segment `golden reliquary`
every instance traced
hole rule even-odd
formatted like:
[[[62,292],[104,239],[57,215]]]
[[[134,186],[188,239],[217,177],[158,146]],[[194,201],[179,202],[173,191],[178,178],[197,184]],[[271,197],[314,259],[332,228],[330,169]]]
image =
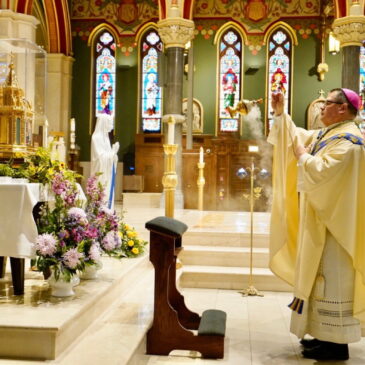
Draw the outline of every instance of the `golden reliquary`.
[[[10,63],[8,66],[9,70],[5,80],[0,86],[0,159],[9,159],[15,156],[16,153],[29,154],[34,152],[32,137],[32,133],[34,114],[30,103],[25,97],[23,89],[19,87],[14,68],[14,64]]]

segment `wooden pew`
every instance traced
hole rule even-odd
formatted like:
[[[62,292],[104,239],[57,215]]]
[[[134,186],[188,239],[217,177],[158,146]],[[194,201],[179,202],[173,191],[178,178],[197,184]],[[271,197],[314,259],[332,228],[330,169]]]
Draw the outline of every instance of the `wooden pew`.
[[[187,308],[184,302],[184,298],[176,288],[176,260],[179,253],[183,248],[181,242],[183,233],[189,228],[183,223],[168,217],[158,217],[146,223],[146,228],[150,230],[150,259],[155,269],[154,317],[152,326],[147,333],[147,354],[162,355],[167,355],[174,350],[188,350],[200,352],[204,358],[224,358],[224,342],[226,318],[226,313],[219,310],[206,310],[201,317]],[[197,329],[197,335],[192,331]]]

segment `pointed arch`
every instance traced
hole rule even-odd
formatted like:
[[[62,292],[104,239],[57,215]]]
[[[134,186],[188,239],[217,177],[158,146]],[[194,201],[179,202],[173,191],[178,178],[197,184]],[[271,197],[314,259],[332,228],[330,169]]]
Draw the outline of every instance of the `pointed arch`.
[[[217,74],[216,117],[216,134],[229,133],[238,133],[240,129],[240,119],[239,115],[231,115],[230,111],[237,105],[238,101],[242,99],[243,81],[243,54],[244,42],[247,42],[247,38],[244,32],[233,22],[229,22],[220,28],[215,36],[214,43],[217,48]]]
[[[52,0],[43,0],[44,5],[44,9],[47,27],[49,44],[49,53],[62,53],[66,55],[71,55],[72,51],[72,43],[70,19],[69,15],[68,0],[62,0],[56,1]],[[18,13],[32,14],[33,7],[35,2],[34,0],[18,0],[15,8]]]
[[[213,43],[215,46],[220,39],[223,33],[229,28],[234,28],[240,35],[245,45],[248,41],[247,35],[246,33],[238,23],[231,21],[230,21],[226,23],[218,29],[215,35]]]
[[[110,32],[118,44],[119,42],[119,34],[115,27],[113,25],[104,22],[95,27],[94,27],[89,36],[88,41],[88,46],[92,46],[93,45],[95,41],[95,37],[103,30],[106,30]]]
[[[139,30],[136,36],[136,41],[138,45],[138,94],[137,113],[138,117],[137,128],[137,133],[156,133],[161,132],[162,104],[162,88],[159,84],[159,74],[158,59],[163,51],[163,43],[159,36],[157,27],[155,23],[147,23]]]
[[[264,38],[264,42],[267,46],[267,50],[266,63],[267,67],[266,74],[266,106],[265,130],[267,134],[271,127],[273,120],[271,103],[272,93],[281,92],[284,94],[284,111],[290,114],[291,113],[292,99],[293,63],[294,53],[294,45],[298,44],[295,32],[290,26],[283,22],[278,22],[269,28]]]

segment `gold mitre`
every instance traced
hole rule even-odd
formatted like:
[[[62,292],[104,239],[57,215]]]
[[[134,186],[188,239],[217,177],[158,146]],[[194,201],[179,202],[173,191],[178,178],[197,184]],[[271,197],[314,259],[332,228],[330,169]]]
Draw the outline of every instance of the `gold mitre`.
[[[227,107],[226,109],[229,113],[232,119],[238,111],[241,115],[245,115],[249,113],[254,105],[259,104],[263,102],[263,99],[261,98],[254,100],[248,100],[244,99],[238,102],[235,108],[233,108]]]

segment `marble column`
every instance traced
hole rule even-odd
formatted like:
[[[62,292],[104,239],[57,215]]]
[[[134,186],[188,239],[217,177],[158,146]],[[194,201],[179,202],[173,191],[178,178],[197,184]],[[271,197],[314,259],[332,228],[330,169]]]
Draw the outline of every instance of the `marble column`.
[[[194,24],[192,21],[178,17],[169,17],[158,22],[158,31],[164,45],[167,58],[166,67],[166,84],[164,92],[164,114],[162,121],[165,126],[170,116],[173,116],[175,120],[175,128],[174,143],[178,145],[178,149],[176,155],[176,171],[178,179],[175,194],[175,207],[178,209],[183,209],[184,203],[182,189],[182,124],[184,120],[182,113],[183,80],[184,50],[185,44],[193,38]],[[164,127],[165,143],[167,143],[167,127]]]
[[[362,14],[362,10],[358,3],[353,3],[350,9],[350,15],[348,16],[336,19],[333,24],[334,36],[339,40],[343,52],[342,69],[342,87],[348,88],[353,90],[359,92],[359,62],[360,48],[365,38],[365,18]]]
[[[71,87],[73,58],[60,53],[51,53],[47,55],[47,86],[46,109],[46,113],[49,125],[49,132],[53,131],[62,132],[64,133],[66,146],[69,147],[70,123]]]

